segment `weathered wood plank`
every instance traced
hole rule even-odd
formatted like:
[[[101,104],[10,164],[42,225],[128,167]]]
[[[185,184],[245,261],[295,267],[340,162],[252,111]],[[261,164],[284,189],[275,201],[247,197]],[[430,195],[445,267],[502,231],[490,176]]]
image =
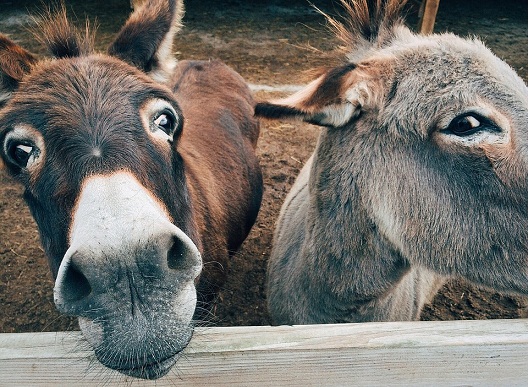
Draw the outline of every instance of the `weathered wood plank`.
[[[130,386],[151,385],[161,386],[196,385],[233,386],[333,386],[356,385],[368,386],[391,385],[432,385],[527,386],[527,320],[482,320],[472,321],[373,323],[305,326],[206,328],[198,329],[188,349],[169,375],[155,382],[134,380],[107,370],[96,362],[78,332],[7,334],[0,334],[0,386],[104,385],[109,386],[126,384]]]

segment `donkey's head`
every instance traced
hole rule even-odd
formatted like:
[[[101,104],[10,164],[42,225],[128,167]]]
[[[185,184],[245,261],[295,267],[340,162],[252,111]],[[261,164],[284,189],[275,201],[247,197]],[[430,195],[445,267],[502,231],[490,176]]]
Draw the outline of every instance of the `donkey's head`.
[[[162,83],[171,73],[171,45],[183,12],[181,1],[149,1],[131,16],[105,54],[92,54],[91,49],[91,33],[83,35],[68,23],[64,12],[49,18],[40,31],[55,59],[40,61],[4,37],[0,36],[0,91],[2,107],[0,111],[0,151],[7,168],[25,187],[25,198],[38,225],[43,245],[56,281],[54,291],[55,303],[60,311],[78,316],[81,328],[102,364],[127,374],[147,378],[157,378],[166,373],[192,335],[192,318],[196,303],[195,282],[201,270],[201,258],[198,248],[182,160],[178,151],[183,122],[181,111],[169,88]]]
[[[315,154],[310,186],[319,209],[326,211],[329,199],[341,195],[348,208],[354,208],[351,221],[364,216],[363,224],[381,234],[409,263],[426,266],[442,275],[460,275],[476,283],[502,291],[527,293],[527,87],[515,72],[476,39],[463,39],[450,34],[423,36],[412,33],[399,18],[403,0],[376,1],[373,9],[364,1],[341,0],[349,16],[345,24],[332,21],[347,50],[348,63],[324,73],[301,91],[285,99],[259,104],[256,110],[257,115],[272,118],[296,118],[326,127],[323,131]]]

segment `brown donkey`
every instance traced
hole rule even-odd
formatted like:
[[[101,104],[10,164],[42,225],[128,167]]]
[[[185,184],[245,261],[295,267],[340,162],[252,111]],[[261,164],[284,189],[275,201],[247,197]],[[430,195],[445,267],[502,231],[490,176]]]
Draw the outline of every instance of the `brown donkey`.
[[[527,295],[527,87],[511,68],[491,53],[481,42],[448,34],[421,36],[411,32],[399,17],[404,1],[342,0],[349,17],[345,23],[332,22],[347,51],[347,62],[326,72],[299,92],[285,99],[256,105],[256,115],[271,118],[295,118],[323,126],[314,154],[304,167],[281,210],[268,269],[268,302],[272,317],[277,324],[294,324],[402,320],[418,319],[422,308],[449,277],[462,277],[476,284],[501,291]]]
[[[147,1],[133,13],[105,54],[92,53],[90,32],[82,34],[69,24],[63,10],[42,25],[43,40],[56,58],[40,61],[4,37],[0,37],[0,132],[1,154],[7,168],[25,187],[25,198],[38,225],[43,245],[56,281],[54,290],[55,304],[60,311],[77,316],[82,330],[101,363],[129,375],[151,379],[160,377],[167,373],[191,338],[198,294],[207,300],[222,283],[228,258],[245,239],[257,216],[262,196],[262,176],[254,151],[259,134],[259,126],[253,115],[254,103],[248,88],[240,76],[220,62],[181,62],[176,65],[171,53],[173,35],[179,28],[183,10],[181,1]]]

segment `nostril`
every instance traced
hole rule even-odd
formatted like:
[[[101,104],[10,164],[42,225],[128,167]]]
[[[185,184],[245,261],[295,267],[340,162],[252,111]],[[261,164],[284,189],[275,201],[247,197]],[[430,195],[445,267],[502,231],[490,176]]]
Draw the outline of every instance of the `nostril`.
[[[80,301],[90,295],[92,289],[88,280],[82,273],[82,272],[77,269],[72,262],[68,267],[68,269],[63,281],[62,286],[62,295],[65,301],[72,302]]]
[[[168,268],[175,270],[181,270],[185,269],[189,267],[188,257],[189,251],[187,247],[184,242],[180,239],[175,237],[173,240],[173,244],[168,252],[167,258]]]

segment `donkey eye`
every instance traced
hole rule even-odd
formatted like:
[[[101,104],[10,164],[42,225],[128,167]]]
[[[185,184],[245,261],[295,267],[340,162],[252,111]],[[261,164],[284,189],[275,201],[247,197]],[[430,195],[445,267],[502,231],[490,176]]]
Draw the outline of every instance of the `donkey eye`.
[[[27,168],[30,163],[36,158],[37,158],[39,153],[38,148],[30,144],[23,142],[14,141],[10,141],[7,147],[7,153],[10,159],[18,166],[22,168]]]
[[[163,111],[154,118],[154,125],[169,135],[172,135],[176,128],[177,121],[175,117],[171,112],[167,111]]]
[[[139,111],[142,122],[149,135],[158,140],[171,143],[177,139],[183,127],[184,122],[178,108],[170,102],[165,99],[159,98],[149,99],[143,106],[141,106]]]
[[[468,136],[484,130],[497,132],[501,131],[491,120],[473,113],[471,114],[467,114],[461,115],[452,120],[448,126],[445,131],[449,133],[454,134],[461,137]]]

